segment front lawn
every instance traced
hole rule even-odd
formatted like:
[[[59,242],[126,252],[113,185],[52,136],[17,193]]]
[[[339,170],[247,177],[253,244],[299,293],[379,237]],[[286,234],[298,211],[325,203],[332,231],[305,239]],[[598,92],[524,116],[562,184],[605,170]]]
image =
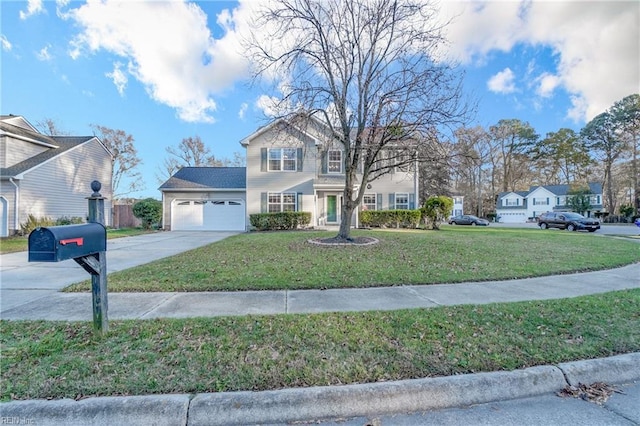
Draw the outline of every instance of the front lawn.
[[[381,243],[371,246],[325,247],[308,244],[307,239],[336,235],[331,232],[273,232],[241,234],[195,250],[109,275],[109,291],[124,292],[220,291],[365,287],[411,284],[425,284],[512,279],[611,268],[640,261],[640,247],[637,243],[585,233],[546,232],[535,229],[450,227],[439,231],[410,230],[404,231],[354,231],[353,236],[371,236],[379,239]],[[89,281],[72,286],[68,291],[90,291]]]
[[[1,321],[0,399],[69,398],[102,395],[131,395],[259,390],[372,382],[513,369],[640,351],[640,289],[558,300],[376,312],[149,320],[145,321],[112,321],[107,337],[95,336],[90,322]]]

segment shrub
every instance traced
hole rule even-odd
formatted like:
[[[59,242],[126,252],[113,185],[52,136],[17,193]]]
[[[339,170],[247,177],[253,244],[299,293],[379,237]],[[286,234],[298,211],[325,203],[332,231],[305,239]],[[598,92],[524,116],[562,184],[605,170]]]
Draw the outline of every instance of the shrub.
[[[21,232],[20,230],[21,235],[27,235],[35,229],[39,227],[46,227],[53,226],[57,223],[52,219],[47,217],[43,217],[37,218],[33,215],[29,214],[26,222],[20,224]]]
[[[420,211],[425,224],[430,224],[432,229],[436,230],[439,229],[439,223],[445,220],[445,218],[451,214],[454,204],[452,198],[445,196],[431,196],[425,201],[424,205]]]
[[[55,224],[60,226],[63,225],[81,224],[85,223],[85,220],[81,217],[73,217],[63,216],[56,219]]]
[[[289,230],[296,229],[300,226],[307,226],[311,220],[311,212],[282,212],[278,213],[270,213],[250,214],[250,224],[259,231],[274,230]]]
[[[417,228],[420,222],[421,214],[420,210],[365,210],[360,213],[360,224],[367,227],[378,227],[382,228],[386,227],[405,228]]]
[[[135,203],[132,208],[133,215],[142,221],[142,224],[145,229],[151,229],[154,225],[158,225],[162,216],[162,202],[152,198],[147,198]]]

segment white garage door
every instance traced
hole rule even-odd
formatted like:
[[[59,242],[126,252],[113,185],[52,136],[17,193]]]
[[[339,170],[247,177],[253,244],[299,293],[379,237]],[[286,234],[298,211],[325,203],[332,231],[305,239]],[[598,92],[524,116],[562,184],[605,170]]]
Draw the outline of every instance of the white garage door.
[[[499,222],[504,223],[526,223],[526,214],[523,212],[508,212],[506,213],[500,213],[499,215],[500,217]]]
[[[201,230],[224,231],[245,231],[245,206],[243,200],[231,199],[225,199],[223,200],[202,201],[188,200],[179,200],[174,202],[172,224],[172,230]]]

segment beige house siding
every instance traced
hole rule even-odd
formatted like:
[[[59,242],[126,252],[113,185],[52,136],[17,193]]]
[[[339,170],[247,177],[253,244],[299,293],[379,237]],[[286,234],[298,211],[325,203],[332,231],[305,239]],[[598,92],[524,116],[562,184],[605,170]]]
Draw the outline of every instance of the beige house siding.
[[[10,181],[6,180],[2,180],[0,183],[0,196],[6,200],[6,213],[5,211],[6,219],[7,234],[11,230],[16,229],[15,220],[15,196],[16,192],[15,187]]]
[[[251,214],[262,212],[262,194],[270,192],[293,192],[300,194],[302,198],[297,201],[302,211],[312,212],[312,223],[315,219],[314,212],[313,181],[317,174],[318,152],[315,139],[297,132],[280,131],[274,128],[274,131],[260,135],[252,139],[246,150],[247,168],[246,184],[247,214],[247,224]],[[263,150],[271,148],[295,148],[301,150],[302,166],[300,171],[263,171]]]
[[[0,167],[10,167],[49,149],[50,148],[37,144],[9,137],[6,135],[0,135]]]
[[[47,216],[54,219],[65,216],[87,218],[88,210],[88,202],[86,198],[92,194],[90,185],[93,180],[99,180],[102,185],[100,192],[105,199],[105,221],[107,226],[111,226],[111,205],[112,199],[111,176],[112,165],[110,156],[97,139],[92,139],[24,173],[23,179],[19,180],[20,194],[19,223],[26,221],[29,214],[39,217]]]

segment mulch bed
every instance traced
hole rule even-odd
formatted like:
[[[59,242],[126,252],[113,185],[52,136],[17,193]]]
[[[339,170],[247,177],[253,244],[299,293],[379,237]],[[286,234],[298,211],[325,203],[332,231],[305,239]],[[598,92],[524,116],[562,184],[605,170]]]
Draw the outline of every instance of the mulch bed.
[[[378,239],[371,237],[360,237],[346,238],[333,237],[329,238],[317,238],[306,240],[312,244],[326,246],[365,246],[377,244],[379,241]]]

